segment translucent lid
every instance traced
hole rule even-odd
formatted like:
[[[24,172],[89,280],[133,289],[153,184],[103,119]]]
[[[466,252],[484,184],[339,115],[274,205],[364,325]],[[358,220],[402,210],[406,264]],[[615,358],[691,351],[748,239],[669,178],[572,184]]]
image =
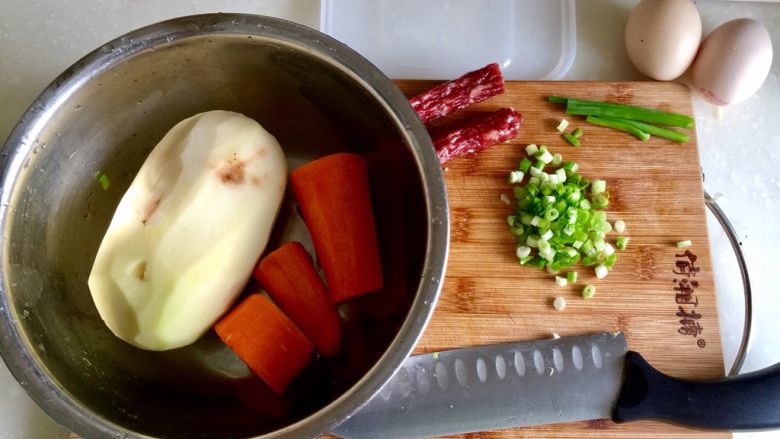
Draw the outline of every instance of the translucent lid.
[[[499,63],[506,80],[549,80],[561,78],[572,65],[576,50],[574,0],[381,0],[375,1],[353,0],[321,0],[321,30],[348,45],[367,58],[393,79],[450,79],[493,62]]]

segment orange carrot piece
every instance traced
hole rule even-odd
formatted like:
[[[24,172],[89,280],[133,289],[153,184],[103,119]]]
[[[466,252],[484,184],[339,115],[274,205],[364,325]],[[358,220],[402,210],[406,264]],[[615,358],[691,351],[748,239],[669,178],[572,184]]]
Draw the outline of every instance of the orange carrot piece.
[[[291,382],[306,365],[309,361],[313,348],[312,344],[300,330],[271,302],[261,294],[252,294],[235,307],[216,324],[214,328],[221,339],[261,378],[280,396]]]
[[[339,317],[335,307],[331,302],[328,293],[313,264],[311,258],[302,245],[297,242],[288,242],[262,259],[255,270],[255,277],[279,307],[303,332],[312,342],[319,352],[327,356],[334,356],[339,353],[340,347],[341,330]]]
[[[324,270],[332,303],[338,303],[383,288],[383,279],[375,226],[370,197],[367,166],[365,160],[357,154],[338,153],[321,158],[295,169],[291,174],[291,184],[299,203],[314,244],[317,255]]]

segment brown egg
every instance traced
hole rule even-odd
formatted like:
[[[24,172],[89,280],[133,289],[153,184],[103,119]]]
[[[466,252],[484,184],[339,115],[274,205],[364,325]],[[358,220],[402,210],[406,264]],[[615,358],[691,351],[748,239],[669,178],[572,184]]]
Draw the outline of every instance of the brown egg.
[[[657,80],[670,80],[678,77],[689,67],[696,55],[701,39],[702,30],[701,21],[698,11],[691,0],[642,0],[630,11],[625,32],[625,44],[629,57],[636,68],[645,75]]]
[[[723,106],[742,101],[755,93],[766,79],[772,63],[773,53],[770,34],[762,24],[753,19],[743,18],[724,23],[711,32],[704,41],[692,69],[692,79],[695,88],[705,99],[714,104]]]

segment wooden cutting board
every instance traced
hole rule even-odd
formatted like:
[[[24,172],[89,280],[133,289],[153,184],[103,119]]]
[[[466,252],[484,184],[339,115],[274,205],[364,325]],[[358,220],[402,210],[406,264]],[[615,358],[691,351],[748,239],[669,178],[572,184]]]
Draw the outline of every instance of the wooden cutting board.
[[[692,115],[690,90],[682,84],[651,82],[614,83],[592,82],[508,82],[506,93],[465,110],[450,120],[476,112],[512,106],[524,116],[521,130],[517,138],[474,155],[450,161],[445,168],[451,218],[451,245],[443,289],[432,318],[414,353],[424,353],[459,347],[542,338],[614,330],[624,331],[630,348],[643,354],[653,366],[672,376],[690,378],[720,378],[724,373],[700,168],[695,132],[690,129],[691,141],[682,145],[654,137],[646,143],[618,131],[587,124],[582,117],[566,116],[562,106],[545,101],[550,94],[647,106]],[[553,152],[580,163],[580,171],[585,177],[604,179],[611,195],[607,219],[626,221],[630,243],[607,278],[597,281],[591,269],[577,265],[580,280],[575,286],[557,287],[549,273],[518,265],[514,252],[514,241],[505,221],[512,208],[499,199],[503,192],[513,200],[510,186],[506,182],[508,172],[516,168],[528,143],[546,144]],[[730,437],[730,433],[694,431],[658,422],[641,422],[618,425],[606,420],[522,428],[476,434],[467,437],[514,438],[613,438]],[[564,116],[570,121],[569,131],[579,126],[585,131],[580,149],[570,146],[555,129]],[[435,84],[430,81],[398,81],[399,86],[411,97]],[[596,297],[584,301],[579,292],[587,282],[597,285]],[[555,296],[564,296],[568,304],[564,311],[555,311],[551,305]],[[676,248],[675,242],[688,239],[694,241],[689,253]]]

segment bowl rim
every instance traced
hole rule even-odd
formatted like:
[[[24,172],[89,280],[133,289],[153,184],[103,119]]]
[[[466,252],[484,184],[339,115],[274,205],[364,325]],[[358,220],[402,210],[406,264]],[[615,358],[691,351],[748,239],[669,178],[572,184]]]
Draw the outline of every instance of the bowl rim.
[[[399,368],[412,351],[430,319],[441,289],[448,255],[450,218],[443,173],[428,133],[401,90],[376,67],[352,49],[329,36],[300,24],[268,16],[234,13],[215,13],[186,16],[163,21],[131,31],[106,43],[85,56],[64,71],[35,99],[6,140],[0,158],[2,188],[0,194],[0,227],[5,232],[13,210],[11,206],[20,174],[38,136],[47,122],[76,90],[98,74],[140,53],[190,38],[212,35],[236,35],[266,38],[304,50],[339,68],[375,98],[395,120],[412,152],[422,181],[428,222],[424,263],[415,298],[401,327],[385,352],[361,379],[342,395],[316,412],[294,423],[259,437],[291,437],[314,436],[326,433],[348,418],[377,393]],[[0,255],[3,266],[0,277],[0,355],[18,382],[43,410],[70,430],[84,437],[115,437],[122,434],[138,437],[149,437],[97,416],[60,386],[39,362],[29,340],[16,324],[18,319],[11,299],[5,270],[9,266],[6,252],[7,238],[4,232]]]

